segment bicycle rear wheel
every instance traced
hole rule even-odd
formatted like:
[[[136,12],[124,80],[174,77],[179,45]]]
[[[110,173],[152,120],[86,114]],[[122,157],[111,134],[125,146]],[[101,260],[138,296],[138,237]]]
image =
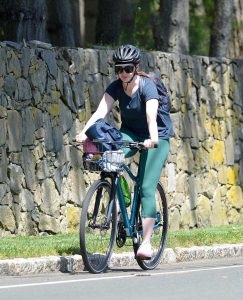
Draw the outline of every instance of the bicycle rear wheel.
[[[136,258],[138,265],[144,270],[151,270],[155,268],[159,263],[164,250],[165,245],[167,236],[168,226],[168,211],[166,197],[162,185],[158,183],[156,191],[156,210],[157,214],[153,233],[151,239],[152,252],[153,252],[151,260],[143,260]],[[136,242],[133,242],[133,246],[135,254],[135,258],[138,249],[142,241],[142,236],[141,215],[139,211],[136,220],[136,225],[138,234],[137,237]]]
[[[115,202],[111,198],[111,184],[107,181],[103,179],[99,179],[93,183],[86,195],[83,204],[80,223],[80,247],[81,253],[85,267],[92,273],[99,273],[104,271],[107,269],[109,260],[111,256],[116,237],[117,217],[117,208]]]

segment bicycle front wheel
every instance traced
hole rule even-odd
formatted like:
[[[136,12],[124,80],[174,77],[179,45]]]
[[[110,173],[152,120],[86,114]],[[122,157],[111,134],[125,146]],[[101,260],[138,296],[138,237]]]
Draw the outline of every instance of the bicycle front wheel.
[[[155,196],[156,200],[156,219],[153,233],[151,237],[152,254],[152,258],[149,260],[143,260],[136,258],[138,265],[144,270],[151,270],[155,268],[159,264],[165,245],[167,236],[168,226],[168,211],[166,198],[164,190],[161,184],[158,183]],[[133,244],[135,254],[135,258],[138,249],[142,241],[141,213],[139,212],[136,218],[137,228],[138,235],[136,240]]]
[[[93,183],[86,195],[83,204],[80,223],[80,247],[81,253],[85,267],[92,273],[99,273],[104,271],[108,268],[108,263],[112,253],[116,236],[117,218],[117,209],[115,201],[111,199],[111,184],[107,181],[103,179],[99,179]]]

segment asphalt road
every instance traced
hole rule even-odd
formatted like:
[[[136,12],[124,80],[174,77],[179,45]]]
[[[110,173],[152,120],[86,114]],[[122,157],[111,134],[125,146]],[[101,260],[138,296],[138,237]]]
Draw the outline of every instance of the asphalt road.
[[[63,274],[59,273],[17,277],[1,277],[0,284],[0,299],[3,300],[42,300],[46,299],[55,300],[97,299],[102,300],[132,299],[147,300],[157,299],[176,300],[232,300],[238,300],[242,299],[243,291],[243,258],[225,259],[186,263],[180,263],[160,266],[155,271],[143,271],[138,268],[134,269],[128,268],[113,269],[104,274],[94,275],[84,272],[73,274]]]

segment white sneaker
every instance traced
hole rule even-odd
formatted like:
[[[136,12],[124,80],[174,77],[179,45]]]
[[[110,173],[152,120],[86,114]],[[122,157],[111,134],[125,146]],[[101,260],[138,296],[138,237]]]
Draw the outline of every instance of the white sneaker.
[[[151,241],[146,240],[144,241],[143,241],[139,248],[137,252],[136,257],[142,260],[150,260],[152,256],[152,248],[150,242]]]

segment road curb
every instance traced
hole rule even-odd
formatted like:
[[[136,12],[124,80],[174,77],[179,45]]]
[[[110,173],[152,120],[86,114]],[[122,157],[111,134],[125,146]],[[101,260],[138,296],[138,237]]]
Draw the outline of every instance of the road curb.
[[[83,271],[84,267],[82,259],[80,255],[76,255],[72,256],[53,256],[34,258],[26,258],[28,259],[21,258],[0,260],[0,276],[13,276],[37,274],[54,272],[75,273]],[[243,257],[243,243],[241,244],[230,244],[207,246],[197,246],[189,248],[177,248],[173,249],[169,248],[165,249],[163,256],[161,260],[161,264],[167,264],[179,262],[193,261],[198,260],[227,258],[234,257]],[[120,267],[129,267],[136,266],[137,262],[134,258],[134,254],[125,252],[120,254],[113,254],[109,265],[111,268]]]

